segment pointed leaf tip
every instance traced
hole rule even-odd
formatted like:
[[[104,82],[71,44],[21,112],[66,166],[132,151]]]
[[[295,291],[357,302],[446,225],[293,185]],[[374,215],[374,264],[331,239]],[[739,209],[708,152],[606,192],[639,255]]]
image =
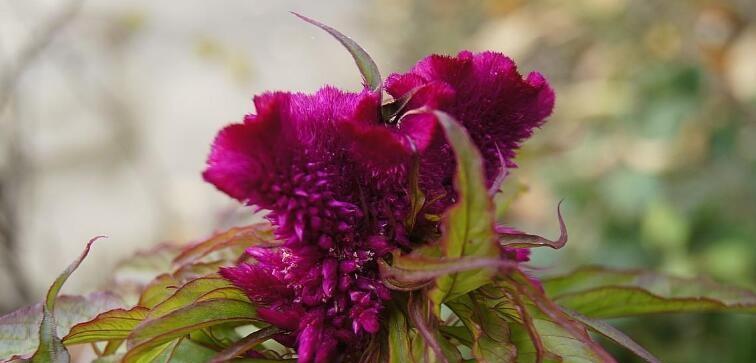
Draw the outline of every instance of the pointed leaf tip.
[[[372,91],[381,91],[382,81],[378,67],[368,53],[358,44],[353,40],[337,30],[320,22],[292,11],[292,14],[309,23],[318,27],[331,35],[343,45],[352,56],[362,75],[365,85],[369,87]]]
[[[78,267],[87,256],[94,242],[106,236],[98,236],[89,240],[80,256],[69,265],[58,277],[49,288],[43,307],[43,314],[41,323],[39,329],[39,344],[37,349],[31,359],[31,362],[43,362],[66,363],[70,362],[70,356],[61,339],[57,334],[57,326],[55,322],[54,312],[55,302],[60,291],[65,282]]]

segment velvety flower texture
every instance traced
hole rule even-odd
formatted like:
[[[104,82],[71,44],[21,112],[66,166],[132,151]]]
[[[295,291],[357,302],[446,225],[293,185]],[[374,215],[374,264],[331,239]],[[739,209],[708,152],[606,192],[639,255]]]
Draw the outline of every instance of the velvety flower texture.
[[[283,92],[267,93],[254,98],[256,114],[246,116],[243,122],[225,127],[215,139],[204,177],[221,190],[244,203],[265,209],[284,245],[274,248],[250,248],[247,252],[254,261],[221,270],[222,275],[244,290],[258,305],[259,317],[287,331],[276,339],[297,348],[299,362],[331,362],[336,356],[356,358],[370,337],[379,330],[383,303],[392,296],[380,279],[375,261],[396,248],[408,249],[428,241],[439,232],[437,222],[421,219],[422,229],[405,230],[410,211],[409,172],[416,154],[420,159],[420,185],[429,202],[420,214],[440,214],[455,200],[452,185],[454,157],[434,117],[427,113],[398,114],[396,123],[380,120],[380,98],[377,92],[348,93],[327,86],[313,95]],[[551,112],[555,96],[542,76],[534,72],[523,80],[512,61],[498,53],[461,53],[456,57],[431,56],[419,62],[409,73],[389,76],[385,90],[396,98],[412,94],[406,110],[421,108],[444,110],[462,123],[484,155],[489,184],[493,183],[504,167],[512,167],[515,150]],[[504,257],[519,261],[527,260],[527,252],[509,249],[501,251]]]

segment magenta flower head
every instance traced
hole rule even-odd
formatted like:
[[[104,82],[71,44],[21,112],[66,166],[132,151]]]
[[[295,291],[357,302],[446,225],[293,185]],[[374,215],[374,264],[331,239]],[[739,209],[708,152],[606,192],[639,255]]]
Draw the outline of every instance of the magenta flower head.
[[[512,60],[500,53],[486,52],[475,54],[464,50],[455,57],[431,55],[418,62],[408,73],[390,75],[386,82],[386,91],[397,99],[411,94],[406,109],[416,109],[423,106],[443,111],[451,115],[464,126],[484,157],[486,178],[489,184],[500,183],[507,170],[517,165],[512,161],[521,142],[531,136],[535,128],[540,127],[553,110],[555,97],[552,89],[541,73],[533,72],[523,79]],[[422,178],[425,189],[441,202],[440,209],[444,209],[454,197],[451,182],[453,164],[446,162],[453,157],[441,134],[434,146],[424,155],[422,171],[426,176]],[[411,120],[426,115],[413,115],[405,118]]]
[[[406,162],[410,160],[410,147],[378,123],[379,100],[376,92],[348,93],[327,86],[315,94],[269,93],[255,98],[256,114],[246,116],[243,123],[230,125],[220,132],[213,146],[204,178],[237,200],[271,211],[268,217],[275,226],[277,235],[285,243],[278,249],[252,248],[246,252],[257,262],[221,270],[221,274],[245,290],[251,299],[261,305],[259,315],[272,324],[296,332],[300,361],[328,362],[338,349],[358,344],[361,333],[376,333],[379,328],[378,319],[383,301],[390,297],[389,291],[377,278],[375,260],[407,240],[402,225],[390,221],[403,220],[406,208],[401,205],[406,199],[402,180]],[[376,165],[360,163],[368,157],[355,154],[354,134],[373,136],[371,142],[392,151],[392,169],[375,169]]]
[[[242,122],[225,127],[216,137],[203,178],[240,202],[266,210],[282,245],[274,248],[253,247],[246,251],[253,261],[222,269],[219,273],[244,291],[258,306],[258,317],[286,331],[276,339],[297,349],[299,362],[330,362],[339,357],[347,362],[357,358],[374,334],[379,333],[384,303],[393,296],[381,280],[377,263],[394,250],[409,251],[439,235],[437,218],[422,219],[417,229],[411,221],[421,214],[440,214],[455,201],[452,182],[455,166],[454,156],[434,115],[411,110],[439,109],[459,119],[483,154],[488,184],[492,184],[503,167],[512,165],[515,149],[552,110],[554,96],[543,77],[535,73],[522,80],[510,59],[496,53],[471,54],[465,51],[455,58],[432,56],[420,61],[409,74],[390,76],[385,90],[403,103],[389,118],[382,103],[380,83],[355,94],[326,86],[312,95],[284,92],[266,93],[254,98],[256,113],[246,116]],[[527,260],[527,252],[503,248],[502,257],[514,261]],[[429,202],[418,207],[416,193],[425,193]],[[413,178],[420,190],[413,190]]]

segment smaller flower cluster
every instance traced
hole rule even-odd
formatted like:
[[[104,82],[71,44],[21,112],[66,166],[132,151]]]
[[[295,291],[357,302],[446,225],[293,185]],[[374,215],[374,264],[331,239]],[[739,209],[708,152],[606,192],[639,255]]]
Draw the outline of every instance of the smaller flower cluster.
[[[352,93],[326,87],[311,95],[285,92],[267,93],[254,98],[257,113],[223,129],[215,140],[204,177],[221,190],[244,203],[266,209],[283,245],[275,248],[250,248],[247,252],[254,262],[222,269],[221,274],[245,291],[258,306],[259,317],[287,332],[276,337],[280,342],[297,348],[299,362],[330,362],[337,356],[357,356],[369,338],[381,328],[380,317],[384,303],[392,295],[380,279],[376,262],[398,247],[406,250],[433,240],[439,233],[438,218],[456,199],[452,181],[455,168],[454,155],[433,114],[426,112],[403,112],[388,121],[381,118],[380,89]],[[494,185],[513,163],[516,149],[552,111],[555,96],[542,75],[533,72],[523,79],[510,59],[493,51],[477,54],[463,52],[455,57],[432,55],[420,61],[409,73],[388,76],[385,90],[396,99],[406,99],[405,109],[441,110],[456,118],[466,129],[483,154],[488,185]],[[411,173],[419,165],[418,185],[427,200],[419,211],[412,209]],[[504,248],[501,255],[515,261],[526,261],[528,250]]]

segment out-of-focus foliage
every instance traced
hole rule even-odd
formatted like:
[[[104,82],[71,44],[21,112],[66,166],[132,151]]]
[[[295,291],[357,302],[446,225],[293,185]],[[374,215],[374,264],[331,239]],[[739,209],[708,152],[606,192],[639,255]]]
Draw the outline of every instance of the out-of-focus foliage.
[[[744,0],[708,1],[595,0],[563,1],[546,0],[430,1],[391,0],[373,2],[379,10],[374,25],[386,34],[387,46],[394,47],[399,70],[430,52],[454,53],[465,48],[500,50],[521,63],[545,73],[557,88],[557,108],[549,123],[526,145],[512,178],[529,186],[505,216],[508,223],[540,231],[552,221],[553,201],[563,197],[572,242],[559,254],[546,250],[535,252],[535,263],[561,271],[590,261],[617,266],[642,266],[688,276],[704,274],[753,288],[756,277],[756,181],[756,3]],[[619,322],[622,329],[667,362],[750,361],[756,360],[756,322],[750,316],[690,315],[666,316],[635,322]],[[622,362],[634,359],[614,351]]]

